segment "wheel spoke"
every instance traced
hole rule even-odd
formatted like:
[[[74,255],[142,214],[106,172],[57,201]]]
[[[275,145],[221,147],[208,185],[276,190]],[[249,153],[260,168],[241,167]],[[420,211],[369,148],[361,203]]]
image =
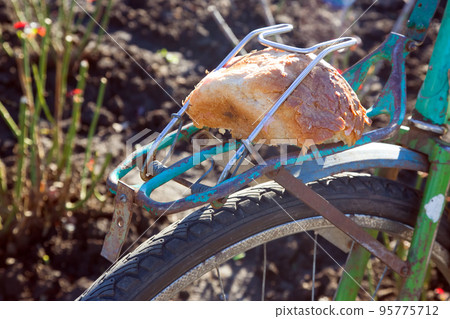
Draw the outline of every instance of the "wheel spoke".
[[[382,274],[379,280],[375,290],[372,296],[372,300],[375,300],[375,297],[381,285],[381,283],[386,274],[388,270],[388,268],[389,267],[385,266]],[[399,244],[399,242],[401,241],[397,240],[393,250],[394,254],[395,253]]]
[[[265,293],[266,274],[267,266],[267,243],[264,243],[263,246],[263,272],[262,285],[261,300],[264,301]]]
[[[219,267],[216,264],[216,268],[215,266],[217,273],[217,275],[219,280],[221,291],[221,296],[223,301],[227,301],[222,280],[220,273]]]
[[[315,298],[315,282],[316,264],[317,246],[317,232],[314,232],[314,245],[313,260],[312,279],[312,289],[311,298],[313,302]]]

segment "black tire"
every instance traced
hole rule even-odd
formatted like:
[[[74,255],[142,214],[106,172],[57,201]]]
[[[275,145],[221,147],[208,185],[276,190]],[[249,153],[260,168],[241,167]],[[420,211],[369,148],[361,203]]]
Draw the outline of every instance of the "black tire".
[[[230,197],[225,206],[219,210],[204,208],[192,213],[183,219],[171,225],[139,246],[136,250],[130,253],[117,262],[110,270],[106,272],[86,291],[80,296],[78,300],[150,300],[178,278],[197,265],[223,249],[255,234],[276,226],[292,222],[291,215],[296,221],[317,216],[315,212],[274,182],[269,182],[237,193]],[[347,173],[309,183],[310,187],[328,200],[344,213],[380,217],[411,226],[415,223],[417,212],[421,198],[418,192],[400,183],[364,174]],[[450,242],[447,235],[449,228],[447,223],[443,221],[437,240],[446,250],[450,251]]]

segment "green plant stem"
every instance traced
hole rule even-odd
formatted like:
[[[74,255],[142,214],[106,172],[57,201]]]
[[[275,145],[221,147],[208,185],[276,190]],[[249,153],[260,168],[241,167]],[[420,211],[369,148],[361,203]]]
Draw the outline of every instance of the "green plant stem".
[[[33,122],[32,124],[33,128],[37,126],[38,121],[40,117],[41,109],[43,109],[47,119],[54,125],[55,123],[45,99],[45,88],[46,78],[47,64],[49,45],[49,36],[50,32],[51,20],[44,18],[43,21],[44,28],[46,29],[46,33],[42,40],[40,53],[39,60],[39,69],[33,63],[32,69],[36,87],[36,97],[35,101],[36,109],[34,116]],[[34,3],[39,0],[33,0]]]
[[[40,0],[40,9],[42,12],[44,16],[44,17],[48,17],[49,15],[49,8],[48,8],[46,0]],[[45,23],[45,18],[44,21]]]
[[[11,47],[8,42],[6,42],[2,41],[2,47],[6,53],[7,53],[9,57],[13,57],[14,55],[13,49]]]
[[[47,66],[49,47],[50,38],[52,21],[50,19],[46,18],[44,21],[44,26],[46,30],[46,33],[42,40],[41,47],[41,52],[39,60],[39,73],[42,84],[43,91],[45,91],[46,80],[47,70]]]
[[[12,118],[10,114],[6,108],[0,100],[0,114],[16,138],[19,138],[21,134],[21,132],[19,128],[15,122]]]
[[[62,81],[61,90],[60,94],[61,98],[59,101],[59,108],[61,113],[60,113],[62,116],[62,111],[65,98],[65,97],[67,93],[67,84],[68,72],[70,63],[70,59],[72,48],[72,37],[68,35],[65,39],[65,47],[62,64]]]
[[[7,196],[6,198],[7,192],[7,182],[6,167],[4,163],[3,163],[0,158],[0,231],[1,233],[4,227],[3,222],[3,216],[7,216],[8,215],[8,211]],[[5,209],[6,210],[6,214],[4,214]]]
[[[54,132],[57,130],[55,121],[51,113],[45,98],[47,73],[47,67],[51,27],[52,21],[48,18],[44,18],[44,26],[46,30],[46,33],[42,40],[41,45],[41,51],[39,59],[39,68],[38,70],[34,64],[33,67],[33,73],[36,85],[37,96],[35,104],[42,108],[47,119],[52,125],[53,131],[54,129],[53,136],[58,134]],[[41,7],[46,13],[46,5],[45,0],[41,0]],[[41,175],[45,178],[45,173]]]
[[[72,32],[73,23],[75,12],[74,10],[75,4],[74,0],[70,1],[70,5],[68,14],[68,18],[66,19],[66,23],[67,27],[66,28],[68,32]]]
[[[67,34],[67,30],[65,30],[65,26],[64,22],[66,17],[65,18],[65,13],[66,9],[65,9],[67,1],[63,0],[59,0],[58,7],[58,15],[57,22],[58,20],[61,24],[62,22],[63,30],[62,38],[63,40],[66,34]]]
[[[108,153],[103,164],[99,173],[95,175],[93,173],[92,178],[92,183],[90,187],[87,192],[85,197],[74,203],[67,202],[65,206],[66,210],[74,210],[81,207],[95,192],[95,188],[98,183],[104,175],[106,170],[106,169],[111,161],[112,157],[112,153]]]
[[[35,81],[36,90],[35,105],[35,110],[33,115],[32,113],[32,118],[30,127],[31,147],[31,154],[30,169],[32,185],[34,188],[35,199],[34,203],[39,206],[40,198],[40,184],[43,176],[43,172],[41,169],[41,165],[43,157],[44,157],[40,138],[39,129],[39,121],[42,109],[44,109],[44,113],[50,113],[43,94],[42,82],[38,73],[37,65],[33,64],[32,69]]]
[[[36,186],[38,182],[38,167],[39,163],[38,152],[37,148],[39,143],[37,135],[35,131],[36,129],[36,124],[39,117],[40,111],[35,109],[33,99],[32,81],[31,74],[30,57],[28,47],[28,42],[26,38],[22,38],[23,66],[21,69],[23,72],[22,76],[21,76],[26,97],[29,110],[29,115],[33,117],[33,118],[30,122],[29,132],[31,143],[30,147],[31,151],[30,168],[30,177],[32,185]]]
[[[21,39],[22,43],[23,61],[24,88],[24,92],[28,100],[28,103],[31,108],[35,104],[31,104],[33,100],[33,95],[31,83],[31,74],[30,59],[28,47],[28,43],[27,39],[23,38]]]
[[[22,9],[24,12],[26,20],[24,20],[30,22],[32,18],[32,13],[31,6],[25,3],[23,3],[22,8]]]
[[[42,25],[43,25],[45,17],[44,15],[45,11],[42,11],[41,7],[40,6],[40,1],[38,0],[28,0],[28,5],[33,9],[34,13],[37,18],[38,22]]]
[[[74,100],[71,120],[72,120],[67,134],[64,143],[63,156],[59,164],[60,169],[65,166],[66,179],[71,176],[71,172],[72,164],[70,160],[73,150],[75,136],[78,129],[81,112],[82,98],[84,91],[85,86],[88,67],[88,61],[82,61],[80,65],[79,80],[78,79],[77,89],[80,89],[82,93],[78,96],[74,96]]]
[[[92,153],[91,148],[92,144],[92,140],[97,126],[100,110],[103,103],[105,90],[107,82],[107,79],[103,77],[100,82],[100,86],[97,98],[95,112],[89,129],[84,161],[83,168],[81,176],[81,193],[80,197],[83,199],[86,195],[87,176],[88,170],[88,161],[90,160]]]
[[[408,253],[408,246],[407,248],[403,241],[400,241],[397,248],[396,255],[401,259],[405,261]],[[393,275],[397,290],[400,290],[403,284],[403,279],[401,276],[394,272],[394,274]]]
[[[18,211],[18,207],[14,204],[13,203],[13,207],[7,215],[5,222],[3,224],[3,219],[2,222],[2,228],[0,232],[2,234],[7,233],[13,221],[14,221]],[[9,210],[8,207],[7,210]]]
[[[97,1],[95,11],[93,15],[93,19],[90,19],[86,28],[86,30],[80,43],[78,46],[78,49],[76,55],[75,61],[79,61],[83,52],[87,45],[89,40],[90,36],[92,33],[97,21],[100,19],[102,11],[101,9],[102,7],[101,2],[103,1]]]
[[[110,16],[111,14],[112,4],[112,0],[108,0],[105,13],[103,15],[101,23],[101,28],[99,28],[97,36],[96,47],[96,51],[98,47],[102,39],[106,29],[109,23]]]
[[[62,3],[63,3],[61,7],[60,8],[59,14],[59,18],[63,18],[59,20],[62,25],[63,32],[63,36],[62,39],[66,39],[68,35],[72,34],[73,27],[74,9],[75,3],[73,0],[69,1],[65,1],[63,0]]]
[[[50,111],[49,107],[45,99],[44,92],[44,85],[40,76],[38,69],[36,65],[32,66],[33,75],[35,80],[36,88],[36,108],[37,110],[38,106],[42,108],[47,119],[52,125],[55,125],[55,120],[52,115]]]
[[[17,206],[21,206],[19,204],[21,196],[20,197],[23,184],[23,179],[26,173],[25,163],[26,155],[26,151],[27,145],[25,142],[27,134],[26,116],[27,110],[27,101],[26,97],[22,97],[20,102],[19,117],[19,128],[21,132],[19,139],[18,148],[18,157],[17,164],[16,181],[14,187],[14,198]]]
[[[367,274],[369,287],[368,288],[370,295],[373,295],[375,291],[375,276],[373,268],[373,264],[371,259],[370,258],[367,264]],[[375,299],[376,301],[376,297],[375,295]]]
[[[4,163],[0,160],[0,203],[4,208],[3,198],[3,196],[5,196],[7,189],[7,182],[6,167]]]
[[[13,6],[15,13],[17,17],[20,21],[27,21],[27,20],[20,7],[16,0],[11,0],[11,2]]]
[[[94,195],[98,201],[102,202],[102,203],[106,201],[106,196],[102,195],[98,190],[97,188],[94,188]]]
[[[63,163],[59,155],[60,146],[62,143],[62,131],[61,124],[63,112],[63,108],[67,91],[67,79],[70,60],[70,55],[72,47],[72,38],[68,35],[65,40],[64,48],[62,54],[62,60],[60,59],[61,55],[57,58],[56,65],[56,74],[55,97],[55,117],[56,125],[54,133],[53,143],[53,147],[50,151],[48,161],[52,159],[55,154],[57,161],[59,160],[58,171],[62,171]]]
[[[53,161],[54,157],[57,161],[59,160],[60,138],[62,134],[61,126],[62,114],[62,110],[59,108],[61,96],[62,61],[61,63],[60,55],[57,52],[56,64],[55,77],[56,83],[55,83],[54,106],[54,114],[55,124],[53,128],[53,135],[52,146],[49,152],[46,161],[47,165],[48,164]]]

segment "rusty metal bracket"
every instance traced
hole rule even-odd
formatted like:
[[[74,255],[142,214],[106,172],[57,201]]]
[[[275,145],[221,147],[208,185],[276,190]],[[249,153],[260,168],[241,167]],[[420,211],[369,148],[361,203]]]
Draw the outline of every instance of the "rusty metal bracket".
[[[122,247],[129,231],[135,194],[135,192],[131,187],[119,180],[117,191],[115,198],[115,207],[110,229],[105,238],[102,249],[101,255],[111,262],[115,262],[118,258]]]
[[[386,249],[382,244],[372,237],[352,220],[343,214],[342,212],[332,205],[325,199],[296,178],[288,171],[282,167],[281,168],[268,174],[273,179],[287,190],[321,215],[349,236],[360,245],[362,246],[396,272],[402,277],[406,277],[410,271],[410,266],[407,262],[402,260],[392,252]]]

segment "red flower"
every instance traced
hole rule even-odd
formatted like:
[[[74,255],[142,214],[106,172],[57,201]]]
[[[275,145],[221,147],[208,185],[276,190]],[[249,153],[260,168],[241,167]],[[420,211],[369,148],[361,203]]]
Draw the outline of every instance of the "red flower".
[[[95,162],[93,158],[91,158],[86,165],[87,169],[88,167],[89,172],[92,172],[93,171]]]
[[[444,293],[444,290],[441,288],[436,288],[435,291],[436,294],[440,295]]]
[[[20,30],[24,29],[28,24],[27,22],[23,22],[19,21],[19,22],[14,23],[14,28]]]
[[[75,96],[81,94],[83,91],[81,89],[77,88],[73,90],[68,93],[68,96]]]
[[[14,28],[18,31],[18,35],[23,38],[29,38],[27,39],[33,38],[37,35],[44,37],[46,33],[46,31],[45,27],[41,27],[37,22],[31,22],[31,23],[19,21],[19,22],[14,23]],[[23,31],[23,33],[21,32],[19,31]]]
[[[46,34],[46,29],[43,27],[39,27],[36,29],[37,33],[38,34],[42,37],[44,37]]]

